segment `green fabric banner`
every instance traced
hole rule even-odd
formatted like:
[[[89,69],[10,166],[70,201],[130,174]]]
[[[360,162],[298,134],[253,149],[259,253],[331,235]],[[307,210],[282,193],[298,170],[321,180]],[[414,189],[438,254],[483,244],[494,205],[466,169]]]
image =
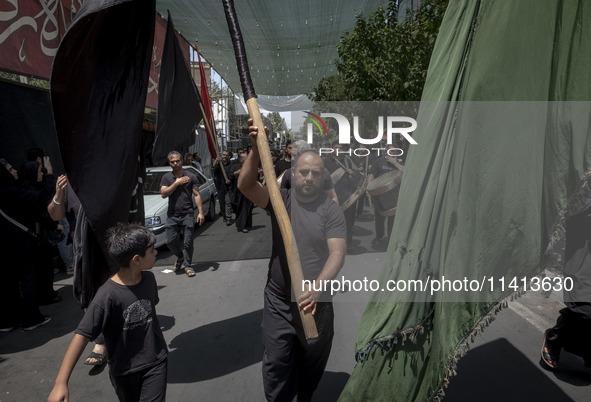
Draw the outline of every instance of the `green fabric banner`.
[[[432,57],[418,118],[418,128],[414,135],[419,145],[411,145],[402,181],[396,219],[380,280],[384,283],[388,280],[476,280],[486,285],[482,291],[470,292],[416,292],[414,299],[391,292],[375,292],[362,317],[356,343],[357,365],[341,396],[342,401],[385,400],[389,401],[440,400],[458,361],[469,348],[470,341],[487,326],[515,290],[507,287],[513,277],[531,277],[541,272],[548,262],[547,247],[558,243],[564,234],[560,220],[574,210],[578,192],[586,190],[591,149],[591,2],[570,0],[451,0],[446,12]]]

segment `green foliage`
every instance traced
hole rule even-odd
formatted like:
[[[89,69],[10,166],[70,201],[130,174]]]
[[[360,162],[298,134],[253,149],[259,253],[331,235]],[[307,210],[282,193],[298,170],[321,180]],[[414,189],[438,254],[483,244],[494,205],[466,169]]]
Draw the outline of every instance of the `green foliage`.
[[[308,95],[315,101],[419,101],[421,96],[431,55],[448,0],[421,0],[420,5],[420,12],[408,13],[403,22],[397,23],[397,2],[392,0],[386,9],[381,8],[366,16],[360,15],[352,32],[346,32],[338,46],[338,57],[335,63],[338,71],[337,75],[324,78],[318,84],[313,93]]]
[[[272,131],[275,132],[281,132],[286,130],[287,128],[286,123],[283,117],[277,112],[271,112],[266,115],[269,120],[272,126]]]
[[[234,100],[232,95],[228,103],[229,127],[230,132],[232,137],[237,138],[241,138],[244,132],[248,127],[247,122],[249,115],[240,115],[236,114],[236,110]]]

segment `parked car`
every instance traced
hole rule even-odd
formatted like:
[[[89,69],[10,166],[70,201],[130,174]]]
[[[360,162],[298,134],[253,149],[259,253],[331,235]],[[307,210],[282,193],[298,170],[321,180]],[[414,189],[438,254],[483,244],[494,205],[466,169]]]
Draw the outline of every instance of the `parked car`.
[[[151,167],[146,169],[146,178],[144,188],[145,227],[154,233],[157,239],[155,247],[160,247],[166,243],[166,237],[164,231],[164,227],[167,220],[168,198],[162,198],[160,191],[162,178],[165,173],[172,171],[172,167],[167,166],[163,167]],[[214,220],[216,215],[215,210],[217,191],[212,179],[206,177],[200,172],[192,166],[183,166],[183,169],[190,172],[196,176],[199,183],[199,192],[202,200],[203,208],[203,212],[206,220]],[[198,214],[198,209],[195,207],[195,220]]]

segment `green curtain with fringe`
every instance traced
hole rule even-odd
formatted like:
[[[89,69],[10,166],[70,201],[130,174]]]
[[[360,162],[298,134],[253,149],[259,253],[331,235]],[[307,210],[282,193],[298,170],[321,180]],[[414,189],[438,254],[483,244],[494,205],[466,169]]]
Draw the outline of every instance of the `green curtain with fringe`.
[[[341,401],[382,400],[392,401],[437,400],[444,398],[446,385],[455,374],[456,363],[468,349],[470,341],[492,321],[513,289],[500,290],[500,280],[537,275],[548,263],[546,249],[564,237],[563,220],[571,207],[568,203],[587,182],[591,147],[591,2],[583,0],[451,0],[433,52],[418,118],[418,128],[414,136],[419,145],[411,146],[401,187],[396,220],[380,278],[383,285],[387,280],[467,279],[486,280],[485,290],[478,292],[437,292],[432,299],[424,292],[406,293],[376,292],[366,307],[359,326],[355,349],[357,364],[341,396]],[[489,286],[490,277],[495,285],[491,292]]]

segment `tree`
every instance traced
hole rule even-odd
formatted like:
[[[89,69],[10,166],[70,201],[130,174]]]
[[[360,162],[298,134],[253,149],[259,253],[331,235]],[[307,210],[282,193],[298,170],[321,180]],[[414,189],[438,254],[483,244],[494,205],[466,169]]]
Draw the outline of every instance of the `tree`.
[[[386,9],[379,6],[378,10],[366,16],[359,15],[353,31],[344,34],[338,47],[338,57],[335,62],[339,74],[322,79],[309,97],[316,101],[416,101],[420,100],[432,51],[448,0],[424,0],[420,2],[420,10],[412,13],[407,13],[404,21],[398,22],[398,1],[392,0]]]
[[[272,127],[269,127],[273,132],[278,133],[284,131],[288,130],[287,129],[286,123],[283,117],[277,112],[269,112],[266,117],[268,118],[270,122]]]
[[[234,95],[235,94],[231,93],[232,95],[229,102],[228,109],[229,116],[230,134],[232,138],[240,140],[244,137],[247,137],[247,121],[249,117],[247,114],[241,115],[236,114],[236,111],[234,99]]]

